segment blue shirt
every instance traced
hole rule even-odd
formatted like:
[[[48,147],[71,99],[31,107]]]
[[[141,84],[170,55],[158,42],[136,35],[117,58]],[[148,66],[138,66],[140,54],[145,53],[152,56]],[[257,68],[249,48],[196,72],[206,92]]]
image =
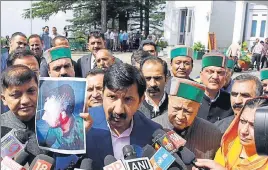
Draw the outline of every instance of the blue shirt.
[[[120,43],[121,42],[123,41],[123,33],[120,33],[119,36]]]
[[[50,48],[51,48],[52,44],[51,43],[52,40],[50,36],[49,37],[49,33],[45,33],[45,32],[41,35],[42,41],[43,39],[44,45],[43,50],[45,51]]]
[[[123,40],[128,40],[128,33],[124,33],[123,36]]]

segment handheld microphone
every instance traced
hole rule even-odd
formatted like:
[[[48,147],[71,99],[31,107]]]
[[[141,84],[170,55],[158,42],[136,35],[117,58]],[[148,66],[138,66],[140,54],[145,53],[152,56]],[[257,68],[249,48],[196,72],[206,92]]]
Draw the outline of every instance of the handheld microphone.
[[[125,160],[133,159],[137,157],[136,154],[135,150],[134,150],[133,146],[129,145],[125,145],[127,146],[124,146],[122,150],[123,150],[123,155]]]
[[[11,130],[5,136],[1,138],[1,157],[3,158],[6,156],[13,158],[23,150],[24,150],[25,146],[24,144],[26,143],[29,137],[27,132],[23,131],[19,131]]]
[[[154,144],[153,144],[156,149],[160,149],[161,146],[169,152],[175,157],[175,162],[180,166],[182,170],[183,169],[187,170],[187,168],[186,166],[181,159],[176,153],[178,150],[173,144],[164,130],[160,129],[157,129],[153,134],[153,140],[152,140]]]
[[[1,162],[1,170],[26,170],[25,168],[10,158],[11,157],[5,156]]]
[[[167,134],[169,138],[177,150],[178,149],[182,147],[185,146],[186,142],[186,140],[179,135],[174,131],[169,129],[164,129],[164,130]]]
[[[153,157],[153,156],[156,152],[156,151],[152,146],[147,144],[147,145],[143,147],[143,152],[142,157],[148,157],[149,159]]]
[[[107,155],[104,160],[104,165],[106,166],[102,169],[105,170],[126,170],[124,166],[124,165],[121,160],[116,160],[116,158],[115,157],[111,155]]]
[[[188,165],[192,165],[200,170],[209,170],[208,168],[200,167],[199,167],[195,165],[196,159],[195,154],[188,149],[189,148],[183,147],[180,151],[182,162],[183,160],[184,164]]]
[[[140,157],[142,158],[129,159],[124,161],[125,165],[128,170],[154,170],[152,166],[148,157]]]
[[[27,163],[27,158],[28,160],[29,154],[27,152],[23,151],[19,153],[14,159],[17,163],[23,166]]]
[[[39,169],[46,170],[51,170],[53,168],[54,160],[53,158],[43,154],[39,154],[41,155],[36,156],[34,160],[32,162],[30,166],[30,170],[41,170]]]
[[[87,158],[83,159],[81,163],[80,168],[74,168],[74,170],[93,170],[92,167],[92,162],[94,161],[90,160],[92,159]]]

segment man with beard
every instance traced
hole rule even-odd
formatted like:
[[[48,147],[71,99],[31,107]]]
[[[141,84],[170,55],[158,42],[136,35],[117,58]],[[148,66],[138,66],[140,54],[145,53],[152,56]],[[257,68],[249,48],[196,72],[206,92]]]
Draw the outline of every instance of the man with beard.
[[[202,82],[205,86],[206,87],[205,92],[201,106],[198,113],[198,117],[202,118],[211,122],[214,123],[227,117],[233,115],[233,112],[231,106],[230,100],[230,96],[229,94],[225,92],[220,90],[223,86],[225,82],[226,70],[226,58],[223,54],[216,52],[210,52],[212,53],[205,54],[202,58],[202,70],[200,76]]]
[[[69,47],[67,46],[60,46],[58,47],[54,47],[48,50],[44,53],[44,56],[48,65],[48,73],[50,77],[75,77],[74,65],[73,65],[71,57],[71,51]]]
[[[111,52],[109,50],[105,49],[102,49],[98,51],[95,57],[96,65],[96,67],[104,70],[107,70],[111,65],[116,64],[122,63],[123,62],[119,59],[113,56]]]
[[[10,41],[10,46],[9,53],[11,53],[16,49],[20,47],[21,48],[26,48],[27,44],[28,46],[27,41],[27,37],[25,36],[26,35],[20,32],[14,32],[16,33],[12,34]]]
[[[147,57],[149,58],[144,59],[141,64],[141,71],[146,81],[146,86],[145,99],[140,106],[139,111],[140,111],[145,114],[146,117],[150,119],[154,118],[161,115],[166,111],[167,111],[168,99],[167,95],[165,92],[165,87],[167,80],[167,74],[168,72],[167,63],[160,58],[156,57]]]
[[[260,77],[263,87],[263,91],[264,95],[268,96],[268,68],[265,68],[261,70],[260,73]],[[254,90],[253,88],[252,90]]]
[[[229,93],[231,92],[231,90],[233,83],[232,77],[234,70],[234,60],[231,58],[227,57],[227,63],[226,74],[225,83],[221,90],[226,92]]]
[[[182,78],[192,80],[189,76],[192,71],[193,65],[192,52],[191,48],[183,46],[179,46],[174,48],[170,51],[171,64],[172,76],[179,78]]]
[[[102,97],[103,87],[103,83],[104,75],[105,71],[104,70],[95,68],[95,69],[89,71],[88,75],[86,76],[87,82],[87,96],[86,111],[84,112],[88,112],[88,108],[94,107],[102,105],[103,101]]]
[[[139,50],[141,50],[145,51],[149,53],[153,56],[157,57],[158,55],[156,45],[153,41],[149,40],[143,40],[141,43],[140,48],[139,46]]]
[[[139,106],[143,100],[146,87],[146,83],[140,72],[134,67],[125,63],[120,64],[115,64],[108,69],[104,75],[103,106],[95,107],[90,110],[90,113],[94,121],[93,126],[87,134],[87,138],[86,149],[87,147],[86,157],[87,157],[93,160],[93,164],[92,168],[98,170],[104,168],[104,158],[108,155],[112,155],[117,159],[123,159],[124,157],[121,149],[126,145],[131,145],[135,148],[141,149],[143,147],[147,144],[152,144],[152,136],[153,132],[161,127],[160,125],[145,117],[144,114],[138,111]]]
[[[195,154],[197,158],[213,159],[219,146],[220,146],[221,134],[220,130],[213,124],[196,116],[200,107],[204,94],[205,87],[198,83],[190,80],[173,77],[169,80],[171,85],[167,88],[168,98],[169,98],[168,105],[168,110],[162,115],[153,119],[152,120],[160,124],[165,128],[172,129],[187,141],[185,146],[189,149]]]
[[[234,82],[231,90],[230,97],[231,104],[234,115],[230,116],[223,119],[215,123],[216,126],[220,129],[223,134],[229,126],[231,122],[234,118],[234,116],[240,114],[240,112],[245,103],[248,99],[261,96],[263,94],[263,90],[261,82],[258,77],[254,76],[250,74],[242,74],[238,76],[233,80]]]
[[[94,68],[95,64],[96,64],[95,57],[97,53],[100,49],[104,49],[105,47],[104,35],[102,33],[96,32],[92,32],[89,36],[89,40],[88,47],[90,52],[89,55],[86,55],[77,60],[77,71],[78,71],[77,75],[84,78],[90,70]]]

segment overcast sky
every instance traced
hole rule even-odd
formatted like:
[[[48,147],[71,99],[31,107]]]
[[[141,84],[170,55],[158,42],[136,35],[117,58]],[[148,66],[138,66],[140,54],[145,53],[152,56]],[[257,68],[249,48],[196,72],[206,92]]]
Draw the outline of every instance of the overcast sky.
[[[30,35],[31,31],[30,23],[30,19],[25,19],[22,17],[23,9],[31,8],[30,7],[31,1],[1,1],[1,36],[4,37],[7,35],[11,36],[12,34],[13,33],[19,31],[25,33],[27,37],[28,36]],[[35,33],[40,34],[42,31],[42,27],[46,25],[50,27],[50,34],[52,34],[51,31],[51,27],[55,26],[60,34],[62,34],[64,26],[70,24],[65,20],[67,19],[71,19],[72,17],[72,11],[68,11],[66,14],[62,12],[59,12],[58,14],[51,16],[49,20],[45,21],[41,19],[33,19],[32,24],[32,33]]]

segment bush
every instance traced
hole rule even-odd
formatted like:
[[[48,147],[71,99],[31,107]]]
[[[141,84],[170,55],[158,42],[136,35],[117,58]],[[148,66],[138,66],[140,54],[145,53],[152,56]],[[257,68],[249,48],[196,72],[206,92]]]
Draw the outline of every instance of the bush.
[[[204,52],[205,48],[205,44],[204,46],[200,41],[195,43],[194,42],[193,50],[195,51]]]
[[[157,46],[158,46],[163,49],[164,47],[165,49],[168,45],[167,41],[166,41],[161,40],[157,42]]]
[[[247,41],[244,41],[242,44],[242,48],[243,50],[247,48],[248,48],[248,44]]]

